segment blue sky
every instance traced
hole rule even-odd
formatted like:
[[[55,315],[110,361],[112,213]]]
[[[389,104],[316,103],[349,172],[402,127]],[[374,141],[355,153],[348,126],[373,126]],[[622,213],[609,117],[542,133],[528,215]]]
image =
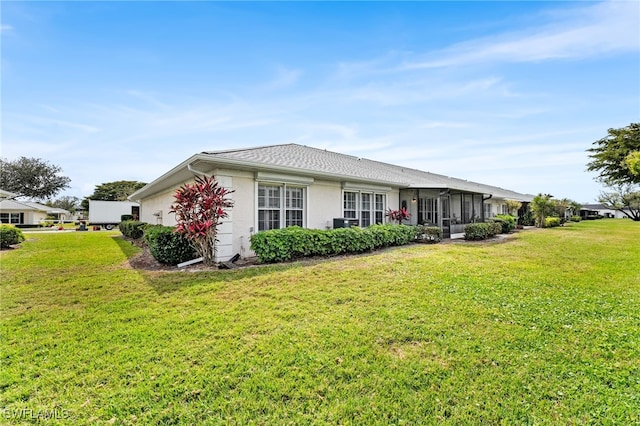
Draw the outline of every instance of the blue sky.
[[[119,180],[153,180],[196,152],[293,142],[499,186],[527,193],[543,192],[584,202],[594,202],[602,187],[585,171],[590,143],[606,135],[607,129],[621,127],[640,120],[640,2],[582,2],[256,2],[5,2],[1,2],[2,157],[11,160],[21,156],[43,158],[59,166],[72,180],[72,187],[59,195],[88,196],[97,184]]]

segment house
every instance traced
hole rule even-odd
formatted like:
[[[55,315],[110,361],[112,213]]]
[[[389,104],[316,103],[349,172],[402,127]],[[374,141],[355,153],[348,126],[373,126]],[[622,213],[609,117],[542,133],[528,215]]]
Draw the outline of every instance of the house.
[[[235,201],[229,217],[219,228],[218,260],[226,260],[238,253],[243,257],[252,256],[249,237],[256,232],[295,225],[308,228],[327,229],[345,221],[364,227],[372,224],[386,222],[386,210],[404,207],[411,213],[410,224],[427,223],[441,227],[446,238],[463,235],[465,224],[476,222],[506,211],[505,200],[516,200],[528,204],[534,197],[496,187],[399,166],[296,144],[284,144],[250,148],[197,153],[134,193],[128,198],[140,203],[140,221],[156,224],[175,225],[175,218],[169,212],[176,189],[200,175],[214,175],[221,185],[234,191],[230,197]]]
[[[620,211],[612,209],[607,207],[602,204],[584,204],[580,210],[579,213],[582,219],[593,219],[601,217],[604,218],[626,218],[629,217]]]
[[[0,189],[0,200],[8,199],[12,199],[18,197],[19,195],[6,190]]]
[[[70,217],[71,213],[66,210],[47,206],[37,203],[28,201],[24,201],[8,198],[0,198],[0,222],[19,226],[24,225],[38,225],[49,217],[54,217],[56,221],[62,221]]]

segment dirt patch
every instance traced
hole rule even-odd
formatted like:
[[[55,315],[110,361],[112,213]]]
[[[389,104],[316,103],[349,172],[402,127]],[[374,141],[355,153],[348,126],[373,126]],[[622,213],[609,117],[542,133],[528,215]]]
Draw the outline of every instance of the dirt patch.
[[[159,262],[154,258],[146,244],[140,240],[134,240],[121,236],[120,236],[123,240],[127,241],[141,249],[139,253],[135,255],[128,260],[128,264],[132,269],[152,271],[204,271],[226,269],[222,266],[209,266],[199,263],[180,268],[176,266],[163,264]],[[241,259],[236,262],[233,265],[238,268],[256,265],[255,259],[249,259],[245,260]]]
[[[155,271],[162,270],[170,271],[171,270],[177,270],[178,268],[174,266],[166,265],[160,263],[152,256],[147,247],[143,247],[141,252],[135,255],[129,259],[128,263],[130,267],[134,269]]]

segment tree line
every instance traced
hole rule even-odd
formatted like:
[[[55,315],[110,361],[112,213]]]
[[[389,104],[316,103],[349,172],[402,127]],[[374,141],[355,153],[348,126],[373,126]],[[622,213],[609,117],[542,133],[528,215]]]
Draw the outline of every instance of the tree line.
[[[57,194],[69,188],[71,180],[69,177],[62,175],[62,168],[43,159],[37,158],[29,158],[24,156],[12,161],[0,158],[0,189],[14,193],[19,197],[31,198],[51,207],[60,208],[74,213],[79,210],[88,211],[89,200],[123,201],[134,192],[147,184],[143,182],[126,180],[103,183],[95,186],[94,193],[82,199],[74,196],[64,195],[54,199]]]

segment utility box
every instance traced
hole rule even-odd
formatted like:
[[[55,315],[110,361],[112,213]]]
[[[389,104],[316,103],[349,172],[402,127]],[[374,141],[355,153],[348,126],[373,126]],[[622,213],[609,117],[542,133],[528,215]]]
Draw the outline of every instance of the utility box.
[[[359,225],[359,223],[358,219],[338,218],[334,218],[333,221],[333,227],[334,229],[339,228],[348,228]]]

